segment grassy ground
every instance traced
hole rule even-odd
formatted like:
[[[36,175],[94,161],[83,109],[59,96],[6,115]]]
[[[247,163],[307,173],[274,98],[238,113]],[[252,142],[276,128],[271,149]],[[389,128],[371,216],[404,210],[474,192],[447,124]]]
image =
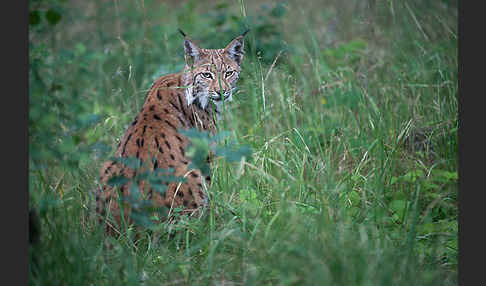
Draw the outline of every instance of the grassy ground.
[[[31,1],[30,49],[29,180],[30,204],[39,214],[40,242],[31,247],[30,282],[35,285],[267,285],[457,285],[457,128],[458,124],[457,35],[457,1],[350,1],[181,1],[180,5],[161,1],[116,1]],[[200,220],[184,221],[173,230],[163,225],[157,232],[142,231],[139,241],[133,241],[133,228],[117,239],[105,237],[101,229],[90,218],[92,200],[89,190],[95,187],[99,167],[113,152],[118,140],[141,107],[150,84],[157,76],[180,70],[183,59],[182,40],[176,29],[180,27],[203,47],[219,48],[244,30],[246,25],[252,29],[247,38],[247,50],[235,99],[219,128],[231,132],[233,141],[252,147],[253,157],[240,165],[217,160],[213,167],[214,177],[210,192],[212,204],[209,213]],[[109,240],[114,249],[103,247]]]

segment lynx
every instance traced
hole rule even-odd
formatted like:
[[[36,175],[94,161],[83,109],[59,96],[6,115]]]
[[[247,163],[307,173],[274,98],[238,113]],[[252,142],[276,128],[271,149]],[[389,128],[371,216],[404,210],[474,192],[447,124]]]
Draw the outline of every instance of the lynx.
[[[174,170],[173,175],[185,178],[185,182],[164,182],[167,188],[164,194],[154,191],[144,180],[139,183],[139,191],[156,207],[165,207],[169,209],[168,216],[175,207],[183,208],[183,214],[192,215],[200,214],[208,204],[208,196],[202,184],[211,185],[211,176],[204,177],[199,169],[189,169],[190,160],[186,155],[186,149],[190,140],[178,131],[193,128],[215,133],[216,122],[221,119],[223,102],[232,102],[232,92],[239,77],[241,63],[244,53],[244,37],[248,30],[234,39],[223,49],[201,49],[179,29],[184,38],[185,66],[180,73],[166,75],[159,78],[152,84],[141,110],[128,128],[118,145],[115,156],[120,158],[135,157],[148,164],[150,170],[169,169]],[[117,189],[108,184],[109,179],[115,176],[122,176],[129,179],[134,177],[136,171],[116,161],[107,161],[102,166],[100,173],[100,186],[96,193],[96,211],[100,216],[100,222],[107,221],[106,231],[111,234],[117,232],[116,225],[105,220],[107,210],[115,220],[117,225],[121,226],[121,215],[118,195],[129,196],[130,181]],[[123,212],[125,221],[130,224],[130,207],[124,203]]]

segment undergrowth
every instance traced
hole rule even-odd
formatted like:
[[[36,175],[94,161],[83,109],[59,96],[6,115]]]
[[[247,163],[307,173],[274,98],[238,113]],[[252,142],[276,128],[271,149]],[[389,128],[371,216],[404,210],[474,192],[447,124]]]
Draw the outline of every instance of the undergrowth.
[[[457,41],[457,1],[288,1],[278,2],[238,1],[232,2],[188,1],[178,4],[167,4],[160,1],[39,1],[29,1],[29,207],[35,209],[39,219],[39,242],[30,246],[30,282],[34,285],[199,285],[457,285],[458,182],[457,137],[458,118]],[[139,111],[153,80],[162,75],[181,70],[183,61],[182,39],[176,30],[180,27],[203,47],[218,48],[250,26],[237,93],[217,129],[232,139],[220,142],[221,154],[234,160],[217,159],[212,166],[211,206],[201,219],[182,219],[178,224],[139,229],[127,226],[118,238],[106,237],[93,218],[92,191],[96,186],[100,164],[110,157],[133,116]],[[252,155],[229,148],[229,141],[250,147]],[[246,154],[246,160],[235,160]]]

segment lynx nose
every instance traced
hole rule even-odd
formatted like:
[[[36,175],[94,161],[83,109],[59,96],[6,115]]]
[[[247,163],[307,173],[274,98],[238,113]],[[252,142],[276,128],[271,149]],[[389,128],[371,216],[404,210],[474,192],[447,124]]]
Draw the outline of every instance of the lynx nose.
[[[214,100],[217,100],[218,101],[223,99],[223,97],[226,93],[226,91],[224,90],[216,90],[215,93],[219,96]]]

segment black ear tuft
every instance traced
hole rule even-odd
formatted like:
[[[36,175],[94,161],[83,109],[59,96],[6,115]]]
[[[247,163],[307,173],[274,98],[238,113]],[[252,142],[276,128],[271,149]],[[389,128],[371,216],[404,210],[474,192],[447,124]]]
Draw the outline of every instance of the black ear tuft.
[[[186,35],[179,27],[178,30],[182,35],[184,37],[186,37]]]
[[[246,31],[241,34],[241,36],[245,36],[250,30],[251,29],[247,29]]]

